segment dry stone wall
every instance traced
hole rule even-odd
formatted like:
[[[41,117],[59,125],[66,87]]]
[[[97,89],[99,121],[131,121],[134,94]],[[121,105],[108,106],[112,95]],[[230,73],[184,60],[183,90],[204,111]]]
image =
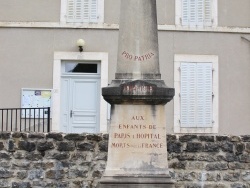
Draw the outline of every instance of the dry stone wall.
[[[108,143],[108,134],[72,134],[50,133],[46,134],[36,133],[14,133],[4,132],[0,134],[0,187],[3,188],[11,187],[15,188],[44,187],[55,188],[92,188],[96,187],[105,169],[107,159]],[[250,136],[221,136],[183,135],[179,136],[173,135],[168,135],[167,139],[168,145],[168,157],[171,177],[176,181],[176,188],[250,188]]]

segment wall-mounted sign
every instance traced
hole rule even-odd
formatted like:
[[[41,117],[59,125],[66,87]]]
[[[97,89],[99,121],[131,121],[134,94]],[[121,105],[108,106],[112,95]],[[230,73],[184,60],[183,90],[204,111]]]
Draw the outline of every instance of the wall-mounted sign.
[[[36,108],[51,107],[51,103],[52,91],[51,89],[35,89],[23,88],[21,92],[21,108]],[[40,110],[36,109],[38,110],[26,110],[26,113],[23,109],[22,113],[22,117],[31,118],[42,118],[42,117],[46,118],[47,116],[47,110]]]

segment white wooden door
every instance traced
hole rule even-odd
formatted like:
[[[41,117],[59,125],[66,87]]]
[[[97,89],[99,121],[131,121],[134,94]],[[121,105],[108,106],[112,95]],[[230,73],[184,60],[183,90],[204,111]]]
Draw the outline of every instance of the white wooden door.
[[[75,77],[76,76],[63,76],[61,81],[61,120],[62,126],[61,131],[68,133],[84,133],[82,132],[90,133],[94,133],[99,132],[100,116],[100,77],[79,76]]]

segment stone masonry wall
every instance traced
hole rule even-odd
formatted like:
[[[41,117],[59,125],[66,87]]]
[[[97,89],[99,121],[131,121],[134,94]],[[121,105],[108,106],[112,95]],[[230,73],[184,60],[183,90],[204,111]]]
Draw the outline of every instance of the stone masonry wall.
[[[5,132],[0,134],[0,188],[11,187],[15,188],[46,187],[52,188],[56,187],[61,188],[95,188],[105,169],[108,147],[108,134],[70,134],[50,133],[46,134],[34,133],[11,133]],[[170,174],[176,182],[176,188],[237,188],[250,188],[250,136],[218,136],[184,135],[180,136],[172,135],[168,135],[168,147]]]

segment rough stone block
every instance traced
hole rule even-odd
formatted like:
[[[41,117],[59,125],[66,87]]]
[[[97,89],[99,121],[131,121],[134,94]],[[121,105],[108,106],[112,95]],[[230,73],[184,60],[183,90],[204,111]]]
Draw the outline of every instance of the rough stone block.
[[[41,133],[30,133],[29,135],[28,133],[28,138],[33,139],[44,139],[45,138],[45,134]]]
[[[0,180],[0,187],[3,188],[9,188],[10,187],[10,183],[9,180],[1,179]]]
[[[79,134],[71,133],[73,134],[69,134],[65,135],[64,139],[75,141],[81,141],[85,140],[86,136],[86,134]]]
[[[234,163],[231,162],[227,165],[230,167],[228,168],[232,170],[241,169],[246,169],[250,168],[250,165],[248,164],[241,163],[237,162],[232,162]]]
[[[59,147],[57,149],[60,151],[74,151],[75,149],[75,142],[71,141],[67,142],[68,141],[62,141],[64,142],[59,142],[57,146]]]
[[[18,145],[18,149],[20,150],[24,150],[30,152],[35,150],[36,148],[36,144],[33,142],[23,141],[19,141]]]
[[[222,144],[221,142],[220,148],[223,150],[221,151],[233,153],[233,146],[234,146],[232,143],[228,142],[223,142]]]
[[[231,188],[249,188],[249,185],[246,185],[242,183],[233,183],[232,185],[231,183]]]
[[[14,152],[16,148],[15,147],[15,141],[11,139],[9,139],[7,143],[7,150],[10,152]],[[1,147],[1,146],[0,145],[0,147]]]
[[[217,182],[221,181],[221,174],[219,173],[213,173],[201,172],[203,173],[199,173],[198,178],[199,181],[204,182],[208,181],[213,182]]]
[[[245,135],[241,136],[242,141],[245,142],[250,142],[250,135]]]
[[[199,142],[188,142],[187,144],[186,151],[189,152],[201,152],[203,149],[203,147],[201,143]]]
[[[15,173],[7,169],[1,168],[0,169],[0,178],[11,178],[13,175]]]
[[[62,141],[63,139],[63,135],[60,133],[48,133],[46,136],[47,139],[51,138],[58,141]]]
[[[169,168],[178,169],[186,169],[187,162],[182,162],[184,161],[180,162],[169,162]]]
[[[237,155],[242,154],[245,149],[245,144],[241,143],[236,143],[235,148],[236,149],[236,153]]]
[[[0,152],[0,159],[10,160],[11,158],[11,157],[8,153],[2,152]]]
[[[28,161],[23,161],[15,160],[17,161],[13,162],[13,167],[15,167],[17,169],[23,169],[28,170],[30,167],[30,162]]]
[[[109,140],[109,134],[105,133],[107,134],[103,134],[102,137],[104,140]]]
[[[70,154],[67,152],[58,152],[54,153],[50,154],[49,153],[48,158],[52,158],[58,160],[65,160],[70,158]]]
[[[1,163],[0,161],[0,167],[4,168],[8,168],[11,167],[12,164],[8,162],[4,161],[1,161],[0,159]]]
[[[94,170],[96,171],[93,171],[92,176],[94,178],[101,178],[103,174],[103,171],[98,170]]]
[[[216,136],[216,141],[220,141],[218,142],[224,141],[228,141],[229,139],[229,137],[227,136]]]
[[[227,173],[223,176],[223,180],[233,182],[239,181],[240,177],[240,173],[238,172],[230,172],[228,173]]]
[[[38,142],[37,145],[37,150],[40,151],[44,151],[49,150],[54,148],[54,146],[53,142],[41,141],[43,142]]]
[[[50,170],[46,172],[46,178],[51,179],[62,179],[64,176],[65,172],[62,170]]]
[[[5,140],[10,139],[11,135],[11,133],[9,132],[0,132],[0,139],[4,139]]]
[[[41,153],[37,152],[29,152],[31,153],[27,153],[25,158],[28,160],[32,161],[36,161],[41,160],[43,159],[43,155],[42,157]]]
[[[13,132],[12,134],[12,138],[20,138],[27,139],[28,138],[27,133],[21,132]]]
[[[245,151],[249,153],[250,153],[250,143],[246,143],[246,150]]]
[[[101,141],[98,143],[99,149],[101,152],[108,152],[108,141],[106,140],[102,140],[104,141]]]
[[[176,180],[179,181],[193,181],[197,179],[198,178],[198,174],[195,172],[184,172],[182,173],[176,173]]]
[[[203,170],[204,169],[204,165],[206,165],[202,162],[196,161],[189,161],[186,166],[186,169],[189,170]]]
[[[31,186],[30,182],[13,182],[12,184],[12,188],[31,188]]]
[[[54,167],[54,162],[47,161],[45,162],[37,161],[39,162],[33,162],[33,168],[46,170],[50,169]]]
[[[217,184],[205,184],[204,187],[201,188],[228,188],[228,186],[224,184],[220,184],[216,183]]]
[[[189,142],[197,139],[199,137],[196,135],[184,135],[179,137],[179,141],[184,142]]]
[[[241,141],[241,137],[237,136],[230,136],[229,140],[232,142],[240,142]]]
[[[82,143],[78,143],[77,145],[77,149],[79,149],[81,151],[93,151],[95,147],[95,144],[92,142],[84,142]]]
[[[26,177],[27,179],[28,174],[29,173],[25,170],[21,171],[18,171],[17,174],[17,178],[21,180],[25,179]]]
[[[14,156],[15,159],[24,159],[25,157],[25,151],[16,151],[13,156]]]
[[[245,181],[250,182],[250,171],[246,171],[242,173],[242,179]]]
[[[206,143],[204,149],[205,152],[219,152],[219,150],[220,148],[218,143]]]
[[[0,142],[0,150],[3,150],[4,149],[4,145],[3,142]]]
[[[228,167],[227,163],[223,163],[217,162],[215,163],[210,163],[206,165],[206,170],[208,171],[223,170],[227,170],[228,168]]]
[[[99,153],[95,156],[94,160],[102,160],[107,161],[107,153],[99,152],[101,153]]]
[[[70,169],[68,173],[68,177],[69,179],[82,178],[87,178],[89,170],[89,168],[87,167],[82,167],[80,168],[74,169]]]
[[[231,162],[233,162],[236,161],[234,162],[239,161],[239,157],[232,153],[226,153],[226,158],[225,156],[226,161]]]
[[[30,180],[39,179],[43,179],[44,177],[44,175],[43,170],[39,169],[33,169],[35,170],[30,170],[28,173],[28,179]]]
[[[181,161],[187,161],[185,160],[192,161],[197,160],[197,155],[193,154],[186,154],[182,153],[178,155],[177,154],[176,158]]]
[[[250,163],[250,155],[248,154],[243,154],[239,156],[240,162],[249,163]]]
[[[169,141],[167,144],[167,149],[169,153],[173,153],[171,152],[176,153],[181,153],[182,149],[182,143],[180,142],[173,141]]]
[[[176,135],[167,135],[167,142],[173,142],[177,141],[177,139]]]
[[[199,136],[199,140],[201,141],[208,142],[214,142],[215,140],[214,136]]]
[[[98,142],[102,140],[102,135],[100,134],[87,134],[86,136],[88,140],[94,141]]]

